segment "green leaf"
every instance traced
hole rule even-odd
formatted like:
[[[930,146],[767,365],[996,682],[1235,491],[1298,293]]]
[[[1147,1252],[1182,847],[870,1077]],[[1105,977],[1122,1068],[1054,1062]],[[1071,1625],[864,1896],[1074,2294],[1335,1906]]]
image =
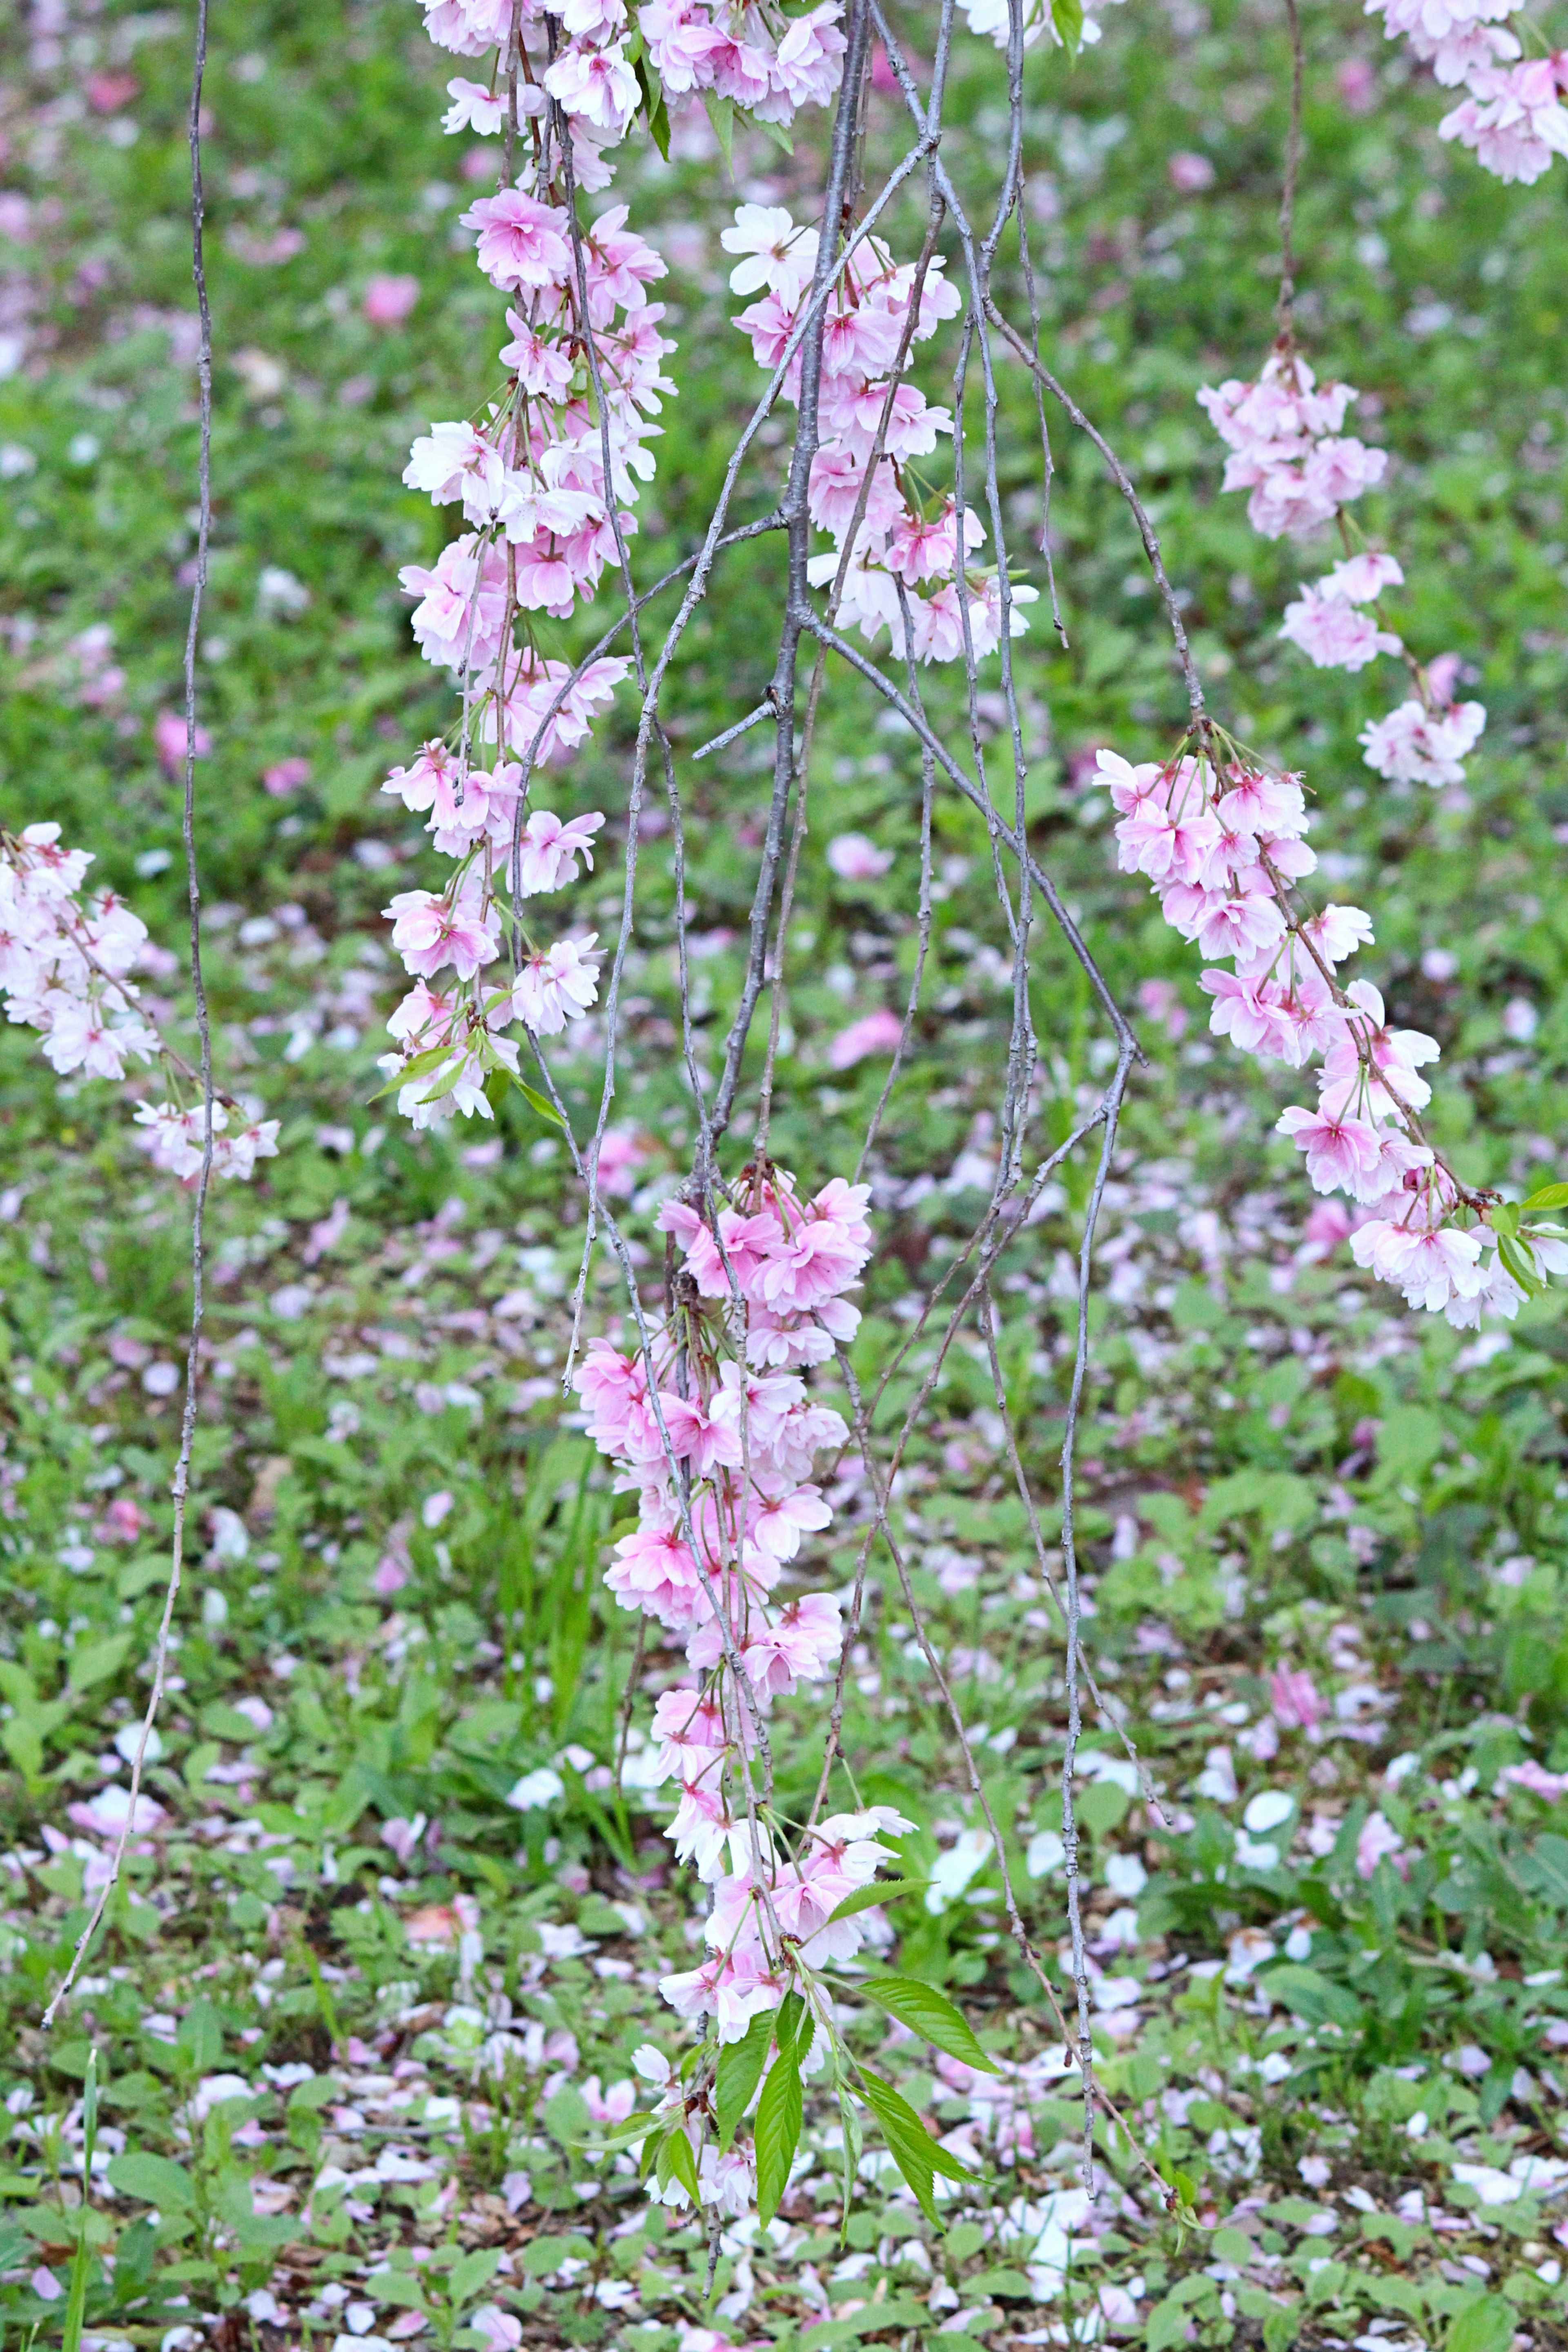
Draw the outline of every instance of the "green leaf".
[[[720,2131],[721,2152],[729,2151],[737,2127],[760,2082],[773,2033],[774,2017],[765,2011],[752,2018],[743,2039],[727,2045],[721,2052],[715,2078],[714,2106]]]
[[[89,2255],[87,2230],[84,2225],[73,2253],[67,2306],[63,2324],[62,2352],[79,2352],[84,2326]],[[97,2051],[89,2052],[84,2084],[82,2178],[85,2223],[87,2200],[89,2196],[98,2112]]]
[[[924,2040],[980,2072],[994,2074],[1000,2071],[978,2042],[963,2014],[940,1992],[912,1978],[893,1975],[862,1979],[856,1988]]]
[[[187,2058],[194,2072],[199,2074],[213,2072],[222,2056],[223,2040],[222,2021],[211,2000],[202,1997],[192,2003],[180,2025],[176,2038],[176,2047]]]
[[[966,2290],[972,2289],[974,2294],[994,2298],[1000,2295],[1020,2300],[1031,2296],[1034,2290],[1027,2274],[1009,2266],[996,2266],[984,2271],[977,2276],[965,2282]]]
[[[568,2144],[573,2147],[596,2152],[617,2151],[630,2147],[648,2137],[654,2127],[655,2118],[645,2111],[630,2117],[622,2123],[598,2131],[586,2131],[574,2137]]]
[[[258,1736],[257,1725],[250,1717],[227,1702],[220,1699],[208,1702],[199,1717],[202,1729],[213,1738],[232,1743],[247,1744],[255,1741]]]
[[[749,131],[759,131],[771,139],[787,154],[793,156],[795,152],[793,142],[787,130],[782,123],[759,118],[748,109],[736,104],[735,119]]]
[[[1521,1205],[1524,1211],[1548,1210],[1568,1207],[1568,1183],[1558,1182],[1542,1188],[1528,1197]]]
[[[1052,22],[1064,47],[1070,56],[1077,56],[1081,45],[1084,18],[1083,0],[1051,0]]]
[[[1187,2308],[1168,2295],[1153,2307],[1147,2321],[1145,2337],[1146,2352],[1167,2352],[1167,2347],[1184,2340],[1188,2319]]]
[[[970,2181],[977,2178],[932,2138],[911,2106],[889,2084],[868,2072],[861,2072],[860,2084],[865,2100],[871,2109],[897,2166],[929,2220],[935,2223],[938,2219],[933,2192],[934,2176]]]
[[[1104,1836],[1120,1825],[1131,1808],[1132,1801],[1129,1792],[1115,1781],[1108,1780],[1095,1782],[1079,1793],[1075,1793],[1075,1811],[1079,1823],[1098,1837]]]
[[[1520,1210],[1516,1204],[1504,1202],[1499,1202],[1492,1204],[1487,1212],[1488,1221],[1495,1234],[1510,1237],[1517,1235],[1520,1223]]]
[[[174,2160],[149,2153],[133,2152],[113,2157],[108,2168],[108,2178],[112,2189],[165,2210],[185,2212],[195,2209],[195,2189],[188,2172]]]
[[[427,1049],[416,1056],[368,1098],[372,1102],[379,1100],[442,1066],[449,1058],[454,1049],[449,1044]]]
[[[1280,2001],[1309,2024],[1332,2023],[1352,2028],[1361,2021],[1362,2005],[1347,1989],[1307,1966],[1289,1963],[1260,1975],[1258,1980],[1273,2000]]]
[[[659,77],[644,47],[638,47],[631,59],[639,85],[642,110],[645,114],[653,143],[663,159],[668,162],[670,129],[667,105]],[[634,34],[634,41],[641,42],[640,26]]]
[[[793,2049],[781,2050],[763,2088],[754,2125],[759,2216],[764,2226],[773,2219],[786,2187],[803,2122],[803,2093],[798,2067]]]
[[[508,1094],[510,1074],[501,1067],[491,1070],[487,1077],[482,1090],[486,1100],[493,1113],[498,1113]]]
[[[1516,2315],[1513,2306],[1500,2294],[1482,2294],[1461,2309],[1452,2319],[1446,2338],[1446,2352],[1506,2352],[1515,2330]]]
[[[564,1122],[547,1098],[527,1084],[517,1074],[509,1071],[507,1075],[511,1084],[536,1113],[563,1132],[566,1131]]]
[[[292,2086],[287,2105],[289,2111],[316,2111],[331,2104],[340,2094],[340,2086],[331,2075],[314,2075]]]
[[[468,1056],[459,1055],[444,1078],[426,1095],[420,1097],[417,1107],[428,1107],[452,1094],[463,1079],[468,1066]]]
[[[923,1894],[930,1884],[928,1880],[895,1879],[870,1883],[855,1890],[839,1903],[830,1916],[828,1924],[855,1916],[870,1908],[901,1900],[913,1895]]]
[[[69,1688],[74,1692],[82,1692],[116,1673],[130,1648],[131,1637],[127,1633],[89,1643],[79,1643],[70,1654],[68,1676]]]
[[[559,2145],[564,2146],[581,2139],[586,2132],[591,2121],[589,2111],[581,2094],[569,2084],[556,2091],[543,2105],[542,2118],[548,2133]]]
[[[800,1993],[793,1991],[785,1995],[773,2019],[773,2032],[781,2054],[795,2049],[803,2021],[805,2004]]]
[[[1288,2352],[1300,2332],[1301,2322],[1301,2305],[1298,2303],[1277,2305],[1265,2319],[1263,2332],[1265,2352]]]
[[[1538,1295],[1544,1287],[1532,1264],[1515,1242],[1500,1233],[1498,1239],[1499,1255],[1507,1269],[1528,1297]]]
[[[700,2203],[697,2176],[691,2146],[683,2121],[678,2121],[669,2126],[659,2145],[656,2163],[656,2176],[660,2190],[667,2189],[673,2179],[686,2189],[694,2208]]]
[[[1535,1840],[1520,1864],[1520,1874],[1533,1890],[1542,1895],[1558,1909],[1568,1909],[1568,1840],[1553,1832],[1546,1832]]]
[[[842,2139],[842,2158],[844,2183],[842,2211],[846,2230],[851,2210],[863,2143],[858,2113],[844,2088],[840,2087],[838,2096]]]
[[[461,2257],[449,2273],[448,2289],[452,2304],[456,2306],[470,2301],[492,2278],[500,2264],[500,2252],[494,2250],[475,2250]]]
[[[704,105],[722,153],[727,170],[733,180],[732,147],[734,117],[735,109],[732,101],[710,90],[704,92]]]

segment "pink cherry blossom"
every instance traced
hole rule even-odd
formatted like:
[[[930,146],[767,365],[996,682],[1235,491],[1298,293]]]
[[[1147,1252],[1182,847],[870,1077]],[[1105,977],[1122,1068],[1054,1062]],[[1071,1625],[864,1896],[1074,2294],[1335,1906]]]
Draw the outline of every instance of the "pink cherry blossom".
[[[153,742],[160,764],[171,778],[184,772],[187,755],[187,722],[184,715],[166,710],[157,715],[153,727]],[[195,756],[199,759],[209,756],[212,747],[212,740],[207,729],[198,724],[195,730]]]
[[[903,1024],[892,1011],[879,1008],[837,1033],[829,1045],[827,1058],[829,1066],[835,1070],[846,1070],[868,1056],[895,1051],[901,1038]]]
[[[450,962],[459,980],[469,980],[500,952],[497,942],[471,899],[448,900],[444,894],[420,889],[396,895],[384,913],[394,921],[393,942],[410,971],[426,979]]]
[[[1568,112],[1558,100],[1567,78],[1559,55],[1503,67],[1475,66],[1468,77],[1471,94],[1439,122],[1438,137],[1472,148],[1483,167],[1504,181],[1532,184],[1550,166],[1553,155],[1568,155]]]
[[[1296,644],[1317,667],[1358,671],[1382,653],[1398,653],[1402,643],[1396,635],[1378,629],[1373,618],[1340,595],[1330,592],[1327,582],[1321,587],[1304,587],[1300,600],[1288,604],[1279,635]]]
[[[1451,706],[1436,715],[1427,711],[1420,702],[1410,698],[1384,719],[1371,723],[1360,735],[1367,766],[1390,780],[1425,782],[1434,787],[1463,782],[1463,761],[1484,730],[1487,711],[1475,701]]]
[[[480,268],[501,289],[542,288],[567,282],[572,266],[563,211],[542,204],[517,188],[479,200],[461,218],[461,226],[478,230],[478,258]]]
[[[1373,1876],[1380,1860],[1390,1859],[1402,1876],[1407,1874],[1408,1864],[1404,1840],[1380,1811],[1375,1811],[1368,1816],[1358,1835],[1354,1864],[1360,1876],[1369,1879]]]
[[[517,895],[523,897],[555,891],[574,876],[578,857],[590,872],[593,867],[593,836],[605,822],[602,813],[595,812],[563,822],[552,812],[537,808],[530,816],[522,833],[515,875]]]
[[[1327,1113],[1292,1107],[1281,1113],[1277,1130],[1291,1137],[1298,1149],[1305,1152],[1308,1175],[1316,1191],[1325,1193],[1342,1190],[1356,1197],[1363,1197],[1363,1189],[1378,1172],[1382,1160],[1378,1131],[1369,1122],[1352,1118],[1331,1118]]]
[[[417,302],[420,289],[419,280],[411,275],[377,275],[367,280],[363,299],[363,315],[372,325],[399,325],[410,316]]]
[[[538,1035],[558,1034],[569,1021],[582,1016],[595,1001],[598,990],[595,956],[596,934],[590,933],[579,938],[564,938],[526,958],[514,985],[512,1001],[516,1017]]]
[[[1280,1667],[1272,1671],[1269,1677],[1269,1702],[1275,1719],[1283,1728],[1310,1730],[1328,1717],[1329,1708],[1317,1688],[1311,1675],[1304,1671]]]

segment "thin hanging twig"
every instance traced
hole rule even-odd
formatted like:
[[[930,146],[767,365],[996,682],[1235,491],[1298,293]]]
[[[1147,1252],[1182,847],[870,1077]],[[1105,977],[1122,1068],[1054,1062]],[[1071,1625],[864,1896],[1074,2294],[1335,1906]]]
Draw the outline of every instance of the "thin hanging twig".
[[[1293,334],[1297,267],[1294,247],[1294,212],[1302,148],[1302,102],[1304,58],[1298,0],[1284,0],[1291,43],[1292,64],[1289,114],[1285,170],[1279,211],[1280,247],[1280,279],[1277,310],[1278,336],[1288,344]]]
[[[206,58],[207,0],[197,0],[188,130],[191,173],[192,267],[199,315],[199,514],[195,563],[184,649],[185,753],[183,818],[190,929],[189,967],[198,1037],[204,1118],[202,1161],[195,1181],[191,1239],[193,1299],[180,1442],[172,1483],[174,1511],[170,1571],[153,1657],[152,1686],[132,1766],[129,1807],[103,1882],[64,1976],[42,2016],[47,2029],[74,1985],[120,1877],[135,1825],[142,1773],[165,1685],[171,1634],[182,1582],[185,1514],[196,1417],[204,1304],[205,1213],[212,1171],[215,1093],[210,1024],[201,960],[200,891],[195,837],[195,782],[196,753],[196,657],[208,563],[211,521],[212,331],[205,269],[201,102]]]

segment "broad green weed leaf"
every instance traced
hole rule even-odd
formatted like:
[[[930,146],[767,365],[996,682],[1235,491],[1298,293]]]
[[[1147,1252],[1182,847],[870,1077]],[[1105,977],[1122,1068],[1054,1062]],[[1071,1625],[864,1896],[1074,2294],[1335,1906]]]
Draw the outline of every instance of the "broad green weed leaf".
[[[464,2304],[472,2299],[494,2276],[500,2263],[500,2253],[493,2250],[476,2250],[462,2256],[449,2273],[449,2294],[454,2305]]]
[[[136,2198],[167,2211],[189,2211],[195,2203],[195,2188],[188,2172],[174,2160],[149,2153],[133,2152],[113,2157],[107,2171],[110,2183],[118,2192]]]
[[[1500,2294],[1483,2294],[1456,2314],[1447,2333],[1445,2352],[1508,2352],[1517,2321],[1514,2306]]]

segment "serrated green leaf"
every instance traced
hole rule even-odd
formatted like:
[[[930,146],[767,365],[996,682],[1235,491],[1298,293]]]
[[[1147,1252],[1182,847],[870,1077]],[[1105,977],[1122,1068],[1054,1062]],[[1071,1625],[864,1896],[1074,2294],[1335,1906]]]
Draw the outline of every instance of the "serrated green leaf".
[[[763,2084],[754,2125],[758,2210],[764,2227],[774,2217],[788,2182],[791,2166],[799,2140],[803,2120],[803,2093],[798,2067],[793,2050],[780,2052]]]
[[[1546,1210],[1568,1207],[1568,1183],[1557,1182],[1541,1188],[1526,1199],[1521,1205],[1524,1211]]]
[[[852,2101],[842,2087],[837,2094],[841,2125],[843,2177],[842,2217],[846,2231],[851,2210],[863,2143],[858,2117]]]
[[[727,169],[733,180],[732,147],[735,108],[732,101],[720,97],[712,90],[704,91],[704,105],[724,159]]]
[[[719,2126],[721,2152],[727,2152],[732,2143],[735,2131],[760,2082],[773,2033],[774,2015],[765,2012],[752,2018],[744,2039],[726,2045],[721,2052],[715,2078],[714,2108]]]
[[[695,2211],[701,2200],[696,2184],[696,2157],[691,2156],[691,2140],[687,2139],[687,2126],[673,2123],[658,2153],[658,2186],[668,2188],[671,2180],[679,2180]]]
[[[839,1903],[830,1915],[828,1924],[855,1916],[868,1909],[924,1893],[930,1883],[926,1880],[896,1879],[871,1883],[855,1890]]]
[[[795,152],[793,142],[785,126],[778,122],[759,118],[746,108],[737,105],[735,109],[736,120],[747,130],[761,132],[774,142],[786,153],[793,156]]]
[[[664,160],[668,161],[670,129],[668,110],[659,76],[646,51],[639,26],[633,29],[632,44],[627,52],[638,79],[642,108],[654,145]]]
[[[416,1055],[367,1099],[373,1102],[379,1100],[439,1068],[450,1056],[453,1048],[448,1045],[427,1049]]]
[[[891,1975],[860,1979],[856,1988],[921,2037],[979,2072],[996,2074],[999,2069],[979,2043],[963,2015],[942,1993],[912,1978]]]
[[[1516,1236],[1519,1229],[1520,1211],[1517,1205],[1503,1201],[1492,1204],[1487,1213],[1491,1229],[1500,1235]]]
[[[573,2137],[569,2144],[582,2149],[601,2152],[623,2149],[647,2137],[654,2126],[654,2119],[647,2112],[628,2118],[622,2123],[601,2131],[586,2132]]]
[[[426,1095],[420,1097],[417,1108],[428,1107],[443,1099],[453,1092],[462,1081],[468,1068],[469,1056],[458,1055],[447,1075]]]
[[[526,1083],[516,1073],[507,1072],[511,1084],[536,1113],[564,1133],[564,1123],[548,1099]]]
[[[773,2019],[773,2033],[781,2053],[795,2049],[802,2025],[805,2003],[798,1992],[791,1991],[784,1996]]]
[[[935,2223],[938,2218],[932,2188],[935,2175],[967,2181],[977,2178],[932,2138],[911,2106],[889,2084],[872,2074],[862,2072],[859,2086],[900,2170],[929,2220]]]
[[[1532,1264],[1515,1242],[1500,1234],[1498,1240],[1499,1255],[1510,1274],[1529,1297],[1538,1295],[1544,1287]]]
[[[1084,19],[1083,0],[1051,0],[1052,23],[1068,56],[1076,56],[1081,47]]]

